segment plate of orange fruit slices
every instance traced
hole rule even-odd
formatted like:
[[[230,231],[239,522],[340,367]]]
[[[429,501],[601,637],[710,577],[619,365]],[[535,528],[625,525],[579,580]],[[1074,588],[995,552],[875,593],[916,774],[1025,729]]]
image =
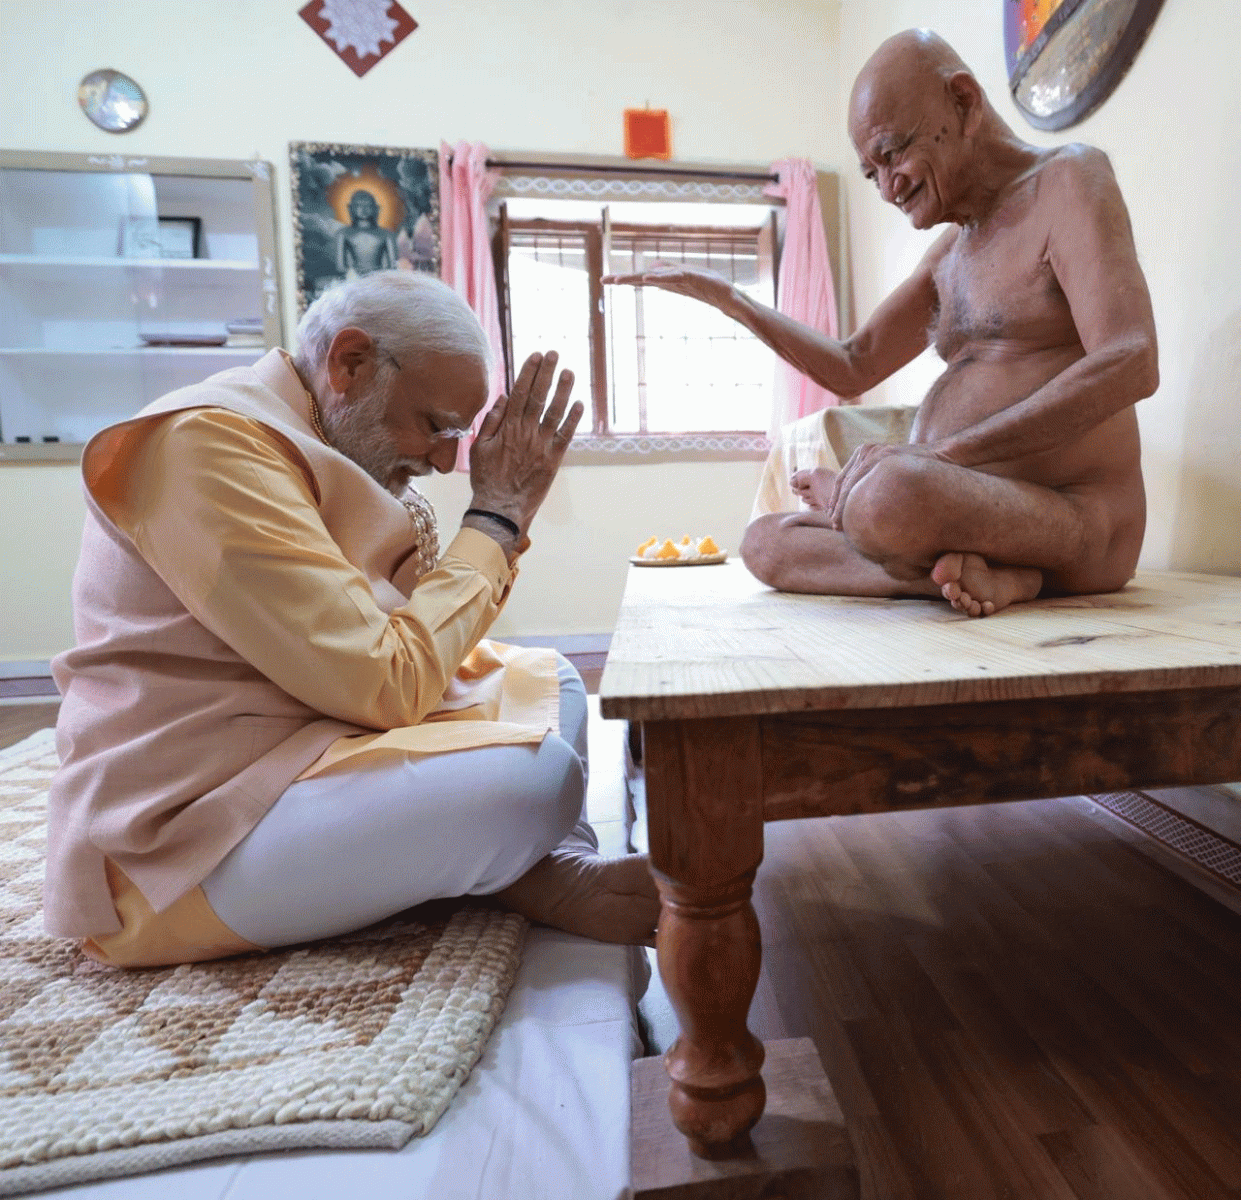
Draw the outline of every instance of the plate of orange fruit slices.
[[[633,565],[663,567],[717,564],[726,561],[728,552],[718,546],[711,536],[697,537],[686,535],[678,541],[668,538],[652,537],[641,544],[630,558]]]

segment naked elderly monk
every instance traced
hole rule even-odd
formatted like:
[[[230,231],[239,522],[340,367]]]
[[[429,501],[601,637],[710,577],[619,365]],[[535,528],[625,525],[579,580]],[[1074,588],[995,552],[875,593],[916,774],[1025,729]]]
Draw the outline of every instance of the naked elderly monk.
[[[932,342],[947,366],[922,403],[906,445],[862,445],[839,470],[799,471],[791,481],[810,511],[765,515],[750,524],[741,547],[753,574],[780,590],[858,596],[942,596],[963,613],[980,617],[1040,595],[1099,593],[1123,588],[1136,567],[1146,525],[1135,402],[1154,393],[1158,382],[1156,335],[1148,290],[1137,258],[1127,211],[1106,155],[1086,145],[1039,148],[1020,140],[993,108],[975,77],[948,44],[931,32],[911,29],[884,42],[857,75],[849,103],[849,132],[863,172],[918,230],[947,225],[915,269],[851,338],[838,342],[758,304],[712,273],[667,266],[608,281],[661,287],[712,304],[743,324],[794,366],[842,397],[858,397],[906,365]]]

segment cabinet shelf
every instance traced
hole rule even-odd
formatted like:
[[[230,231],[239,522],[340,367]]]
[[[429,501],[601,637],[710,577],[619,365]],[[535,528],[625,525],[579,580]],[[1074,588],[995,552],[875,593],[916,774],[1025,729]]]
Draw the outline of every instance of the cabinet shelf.
[[[0,151],[0,448],[0,462],[76,458],[81,446],[102,427],[126,419],[162,394],[198,382],[217,370],[254,361],[283,341],[283,312],[277,266],[271,165],[255,161],[97,156]],[[121,235],[135,215],[195,220],[199,258],[130,257],[117,253]],[[262,320],[262,345],[143,344],[155,335],[190,340],[224,334],[226,324],[245,318]]]
[[[266,353],[266,346],[230,346],[224,345],[178,346],[161,345],[155,346],[111,347],[84,347],[65,349],[58,349],[39,347],[0,347],[0,357],[42,357],[55,358],[129,356],[135,357],[192,356],[238,356],[256,359]]]
[[[0,254],[0,266],[25,267],[42,269],[50,267],[79,270],[104,269],[199,271],[258,271],[259,265],[257,261],[233,260],[158,258],[129,258],[118,256],[67,256]]]

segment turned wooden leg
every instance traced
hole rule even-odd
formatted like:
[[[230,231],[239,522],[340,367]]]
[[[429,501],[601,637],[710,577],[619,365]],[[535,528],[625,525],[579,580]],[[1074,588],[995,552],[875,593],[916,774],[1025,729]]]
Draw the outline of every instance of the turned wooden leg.
[[[670,1079],[669,1104],[676,1127],[688,1138],[692,1151],[704,1158],[728,1157],[744,1145],[743,1138],[763,1114],[767,1095],[760,1073],[764,1055],[762,1044],[747,1029],[746,1018],[758,979],[761,952],[757,922],[749,900],[754,872],[749,872],[729,889],[715,893],[677,883],[657,872],[663,906],[657,942],[660,974],[681,1026],[681,1034],[664,1058]]]
[[[755,873],[762,857],[762,798],[758,723],[743,717],[646,723],[643,732],[649,850],[663,905],[657,940],[660,974],[681,1027],[680,1036],[664,1058],[670,1078],[669,1105],[675,1126],[686,1136],[693,1151],[704,1158],[729,1157],[744,1148],[746,1135],[763,1114],[766,1096],[762,1079],[763,1047],[745,1025],[762,963],[760,932],[750,897]]]

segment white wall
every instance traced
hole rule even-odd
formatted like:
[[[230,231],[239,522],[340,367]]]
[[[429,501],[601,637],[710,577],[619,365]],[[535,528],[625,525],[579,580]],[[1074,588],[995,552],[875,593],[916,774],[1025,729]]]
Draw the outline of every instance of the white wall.
[[[1241,7],[1229,0],[1165,3],[1135,64],[1109,99],[1087,121],[1057,134],[1043,134],[1027,125],[1007,92],[1000,0],[841,0],[837,114],[843,114],[855,73],[882,39],[909,26],[929,26],[947,39],[976,72],[996,107],[1022,137],[1041,146],[1074,140],[1096,144],[1108,153],[1130,209],[1137,247],[1151,290],[1160,343],[1161,385],[1157,394],[1139,405],[1149,503],[1148,527],[1142,566],[1241,574],[1241,474],[1236,467],[1241,444],[1241,228],[1235,199],[1241,174],[1241,138],[1237,133],[1235,47],[1241,39]],[[857,312],[863,316],[911,270],[933,235],[912,231],[900,213],[883,203],[858,172],[845,169]],[[889,382],[882,398],[908,401],[921,397],[934,365],[924,357]],[[856,164],[838,120],[831,126],[841,138],[834,155],[841,164]]]
[[[402,0],[420,28],[359,80],[297,15],[298,0],[215,0],[211,3],[137,0],[0,0],[0,147],[19,149],[267,159],[275,164],[287,328],[295,324],[287,143],[302,140],[416,147],[479,139],[495,149],[621,154],[623,108],[646,105],[669,108],[677,159],[760,163],[795,154],[830,167],[837,4],[813,0]],[[574,466],[564,469],[534,530],[536,545],[496,633],[601,632],[612,628],[631,549],[652,533],[710,532],[735,549],[757,485],[759,463],[684,463],[667,466]],[[75,469],[62,466],[0,468],[0,598],[0,660],[47,658],[71,641],[68,591],[82,514]],[[151,113],[133,133],[113,136],[96,129],[77,108],[76,88],[85,73],[107,65],[131,75],[147,90]],[[450,531],[468,498],[459,478],[431,481],[427,489]]]

